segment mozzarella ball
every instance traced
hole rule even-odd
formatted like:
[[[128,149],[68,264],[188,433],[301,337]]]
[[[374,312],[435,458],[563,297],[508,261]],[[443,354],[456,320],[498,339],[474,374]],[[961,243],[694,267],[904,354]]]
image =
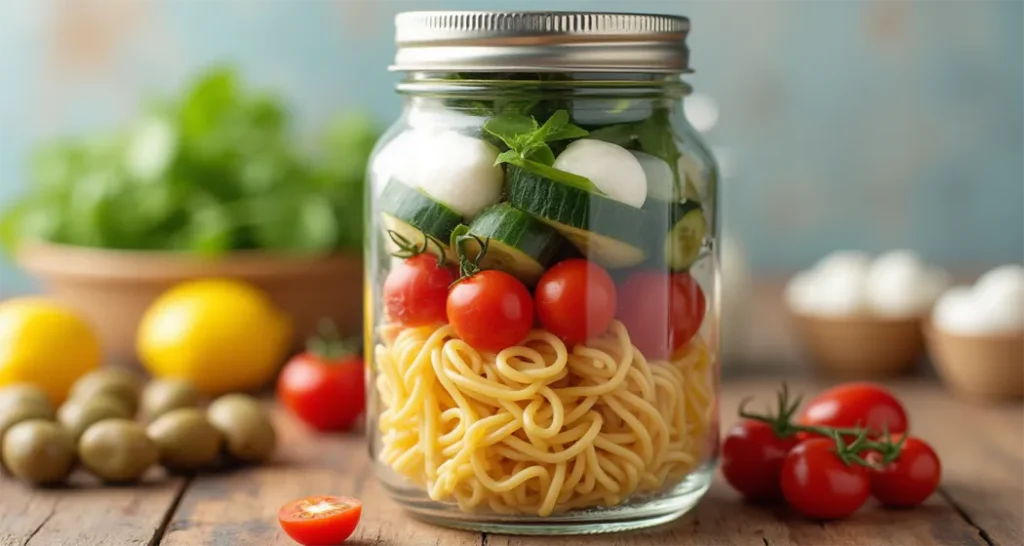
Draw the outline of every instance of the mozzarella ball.
[[[909,317],[926,313],[945,285],[944,276],[939,270],[932,271],[911,251],[899,250],[880,255],[869,267],[865,281],[866,298],[871,311],[878,316],[887,317]]]
[[[667,162],[655,156],[639,151],[630,151],[640,164],[644,172],[646,180],[648,198],[669,202],[678,200],[680,196],[675,187],[675,176]]]
[[[817,297],[817,286],[816,274],[812,269],[795,274],[787,283],[784,294],[785,300],[792,310],[801,313],[813,314],[815,309],[815,304]]]
[[[852,316],[861,314],[865,311],[864,274],[855,268],[834,269],[823,272],[819,271],[816,275],[817,291],[818,296],[815,304],[816,314],[826,316]]]
[[[945,331],[966,334],[973,334],[982,333],[985,328],[984,319],[974,305],[974,295],[971,287],[958,286],[947,291],[937,300],[932,316],[936,328]]]
[[[644,204],[647,196],[647,182],[644,170],[637,158],[623,147],[603,141],[591,139],[580,139],[570,144],[556,159],[553,166],[557,169],[587,178],[603,193],[614,200],[639,208]]]
[[[985,297],[998,298],[1005,298],[1024,297],[1024,267],[1014,264],[997,267],[987,272],[978,279],[975,284],[975,291]]]
[[[1006,265],[991,270],[978,279],[973,289],[975,304],[986,317],[986,324],[990,332],[1012,332],[1024,329],[1024,268],[1014,265]]]
[[[870,264],[870,257],[865,253],[859,251],[845,250],[835,251],[825,256],[816,263],[814,269],[820,272],[829,273],[835,270],[844,271],[848,274],[856,274],[865,275]]]
[[[504,181],[504,171],[494,163],[499,153],[498,149],[484,140],[463,135],[453,131],[446,131],[430,137],[429,142],[420,142],[420,151],[409,155],[415,159],[415,167],[407,174],[409,183],[452,209],[467,219],[475,217],[485,208],[499,201]]]
[[[376,153],[370,168],[375,192],[378,196],[390,180],[394,179],[408,185],[413,185],[414,176],[418,162],[417,156],[429,143],[430,135],[427,131],[411,130],[402,133],[388,142]]]

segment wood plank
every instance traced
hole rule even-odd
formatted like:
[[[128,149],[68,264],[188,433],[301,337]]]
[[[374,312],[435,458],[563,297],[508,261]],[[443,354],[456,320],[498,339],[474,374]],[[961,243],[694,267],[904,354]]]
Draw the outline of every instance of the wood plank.
[[[131,486],[105,487],[83,471],[77,471],[69,478],[69,487],[55,488],[32,488],[7,475],[0,478],[0,546],[51,546],[57,544],[72,544],[76,546],[147,545],[155,543],[172,508],[186,484],[183,478],[165,476],[161,469],[152,469],[142,484]]]
[[[278,528],[276,517],[278,508],[288,501],[315,494],[328,494],[358,497],[364,502],[362,520],[354,536],[346,544],[358,545],[445,546],[472,546],[482,544],[482,535],[440,528],[416,521],[400,511],[374,476],[363,435],[358,432],[334,435],[315,435],[294,419],[280,412],[275,412],[274,417],[281,442],[274,463],[227,474],[204,476],[196,480],[186,492],[170,522],[161,546],[235,546],[246,544],[293,546],[293,542]]]
[[[608,545],[613,546],[751,545],[758,546],[778,544],[794,545],[953,544],[987,545],[986,538],[941,495],[935,495],[918,509],[902,511],[885,510],[872,501],[852,518],[838,522],[820,523],[803,520],[782,507],[762,508],[743,503],[718,474],[707,497],[690,514],[669,525],[641,532],[566,538],[560,542],[566,546]],[[957,449],[948,444],[949,435],[942,436],[946,414],[934,411],[937,404],[956,408],[947,395],[933,384],[895,382],[891,385],[909,406],[913,425],[928,440],[936,439],[936,448],[942,457],[954,452],[947,464],[946,483],[960,484],[979,463],[976,453],[961,446]],[[721,405],[723,427],[729,427],[736,419],[734,412],[743,396],[752,395],[768,402],[778,385],[776,380],[737,380],[725,384]],[[487,540],[488,546],[538,546],[549,543],[545,538],[491,536]],[[805,381],[790,381],[793,390],[811,394],[821,387]],[[1010,540],[998,540],[997,544],[1021,544]],[[1016,443],[1021,444],[1024,438],[1018,428]],[[1004,522],[994,515],[1000,525],[1013,526],[1013,522]],[[1014,441],[1013,435],[1007,434],[1006,445]]]
[[[943,392],[914,386],[909,388],[913,393],[913,413],[915,429],[936,448],[944,465],[942,493],[976,528],[978,535],[991,544],[1024,545],[1024,412],[1019,404],[995,406],[982,406],[953,398]]]

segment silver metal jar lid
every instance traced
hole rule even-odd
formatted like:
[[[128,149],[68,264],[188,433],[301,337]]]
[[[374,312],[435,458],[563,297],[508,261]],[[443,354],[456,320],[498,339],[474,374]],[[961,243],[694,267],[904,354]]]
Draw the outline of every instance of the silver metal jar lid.
[[[678,16],[590,12],[434,11],[400,13],[395,18],[397,51],[392,71],[476,71],[685,73],[689,72],[689,51],[685,41],[690,28],[689,19]]]

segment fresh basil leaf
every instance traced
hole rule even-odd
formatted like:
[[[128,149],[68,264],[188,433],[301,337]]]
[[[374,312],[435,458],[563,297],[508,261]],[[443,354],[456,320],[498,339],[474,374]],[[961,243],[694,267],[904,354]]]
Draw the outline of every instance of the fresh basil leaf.
[[[556,131],[551,133],[546,137],[545,142],[551,142],[561,140],[583,138],[589,135],[588,131],[575,125],[570,124]]]
[[[510,163],[514,160],[527,160],[546,165],[553,165],[555,156],[547,142],[571,138],[576,138],[587,135],[586,131],[569,123],[569,114],[564,110],[559,110],[546,121],[543,126],[538,127],[535,119],[517,114],[505,114],[488,121],[483,128],[502,139],[510,149],[499,155],[494,164]]]
[[[498,155],[494,163],[494,167],[495,166],[505,163],[513,163],[521,159],[520,154],[514,150],[509,149],[503,152]]]
[[[525,154],[524,159],[550,166],[554,164],[555,158],[554,153],[548,145],[544,144],[541,144],[532,148]]]
[[[537,121],[531,117],[516,113],[505,113],[487,120],[483,126],[484,130],[500,139],[512,148],[519,137],[532,133],[538,129]]]

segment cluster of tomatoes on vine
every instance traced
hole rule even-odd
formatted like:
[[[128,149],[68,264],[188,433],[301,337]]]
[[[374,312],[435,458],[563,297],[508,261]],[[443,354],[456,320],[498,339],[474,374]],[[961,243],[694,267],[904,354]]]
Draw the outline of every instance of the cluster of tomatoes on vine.
[[[648,358],[667,358],[690,341],[699,329],[706,311],[706,300],[700,286],[689,274],[658,271],[634,271],[618,286],[607,270],[592,261],[580,258],[565,259],[548,268],[540,278],[532,294],[525,284],[510,273],[497,269],[482,269],[480,263],[488,251],[489,241],[472,235],[461,236],[453,245],[458,258],[458,266],[446,262],[444,249],[438,244],[436,255],[428,251],[435,242],[424,236],[423,244],[415,244],[392,230],[389,235],[400,249],[394,255],[403,259],[392,267],[383,285],[384,306],[391,321],[407,327],[449,323],[459,338],[478,350],[497,352],[523,341],[536,323],[561,339],[570,347],[605,332],[616,317],[624,324],[634,345]],[[480,251],[471,260],[463,246],[472,241]]]
[[[886,508],[909,508],[921,504],[937,490],[941,474],[941,462],[932,447],[922,440],[909,434],[909,422],[905,408],[891,392],[876,384],[859,382],[837,386],[818,395],[801,410],[799,399],[791,403],[785,385],[778,396],[778,409],[772,414],[749,413],[743,404],[738,412],[743,419],[727,432],[722,448],[722,472],[728,482],[747,499],[763,503],[784,501],[798,512],[810,518],[828,520],[845,518],[857,511],[872,495]]]

